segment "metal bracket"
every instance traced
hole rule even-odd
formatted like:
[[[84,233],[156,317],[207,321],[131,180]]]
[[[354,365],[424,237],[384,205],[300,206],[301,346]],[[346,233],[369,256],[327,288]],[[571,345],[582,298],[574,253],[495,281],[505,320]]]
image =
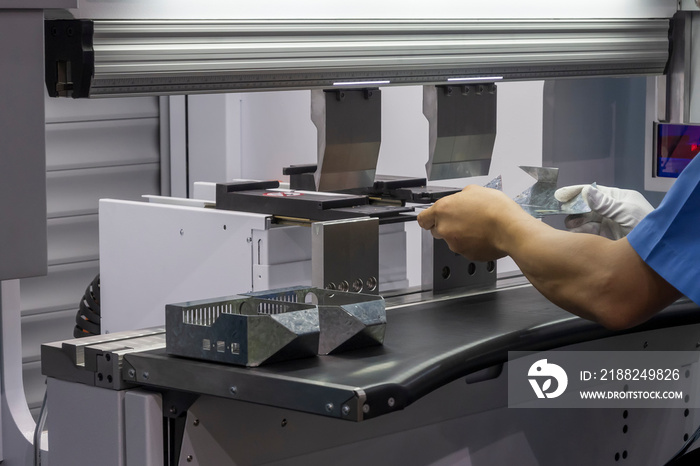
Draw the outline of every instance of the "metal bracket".
[[[199,394],[168,390],[162,391],[163,401],[163,417],[173,419],[183,417],[185,417],[189,409],[200,396]]]
[[[169,465],[175,465],[180,464],[179,460],[182,448],[187,418],[187,411],[200,396],[197,394],[168,390],[163,392],[163,416],[166,421],[167,453]]]
[[[355,395],[346,401],[341,406],[341,418],[358,422],[364,420],[366,405],[366,395],[363,389],[357,388],[355,391]]]
[[[89,20],[46,20],[45,25],[45,72],[46,84],[49,96],[54,97],[64,97],[83,98],[88,97],[92,78],[94,75],[93,22]]]

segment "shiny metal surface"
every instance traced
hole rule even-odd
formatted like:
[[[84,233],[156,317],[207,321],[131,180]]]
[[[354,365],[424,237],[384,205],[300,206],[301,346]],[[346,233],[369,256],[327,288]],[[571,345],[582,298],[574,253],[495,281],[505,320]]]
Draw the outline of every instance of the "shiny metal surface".
[[[380,296],[304,287],[297,287],[278,290],[266,291],[248,294],[255,297],[276,302],[310,302],[318,305],[320,333],[318,353],[324,355],[346,351],[369,346],[379,345],[383,343],[387,322],[384,298]]]
[[[649,18],[670,17],[676,12],[677,3],[662,0],[591,0],[584,2],[553,3],[548,0],[534,0],[525,4],[519,0],[504,0],[497,3],[477,2],[455,3],[449,0],[436,0],[427,4],[417,3],[410,8],[396,8],[396,3],[367,0],[356,0],[351,10],[342,2],[320,3],[316,0],[300,0],[291,4],[286,0],[270,0],[264,3],[254,2],[232,2],[228,0],[202,0],[197,3],[197,8],[192,8],[191,0],[150,0],[142,2],[102,1],[81,1],[79,8],[68,10],[76,17],[99,19],[233,19],[254,19],[265,18],[269,20],[295,18],[381,19],[424,18],[449,19],[460,18],[497,18],[512,19],[535,18]],[[34,3],[30,0],[4,0],[4,4],[12,3],[24,5]]]
[[[58,349],[70,358],[71,362],[77,366],[86,366],[85,353],[85,349],[95,345],[99,345],[116,341],[122,341],[162,334],[164,331],[163,327],[146,329],[122,332],[117,335],[98,335],[77,339],[73,339],[46,344],[46,346]]]
[[[318,153],[317,169],[314,175],[316,190],[321,191],[338,191],[352,189],[373,187],[381,140],[381,91],[377,89],[340,89],[331,91],[313,90],[311,96],[311,119],[317,129]]]
[[[579,194],[574,197],[568,201],[561,204],[561,212],[568,214],[577,214],[590,212],[590,208],[580,192]],[[592,186],[596,187],[598,183],[592,183]]]
[[[566,76],[605,76],[662,73],[668,56],[668,19],[579,20],[575,19],[553,20],[353,20],[179,21],[175,20],[129,21],[94,20],[94,36],[80,48],[94,49],[94,75],[88,89],[71,91],[92,97],[102,96],[237,91],[244,90],[330,88],[341,82],[369,81],[390,85],[447,83],[450,78],[501,76],[505,79],[539,79]],[[74,74],[84,67],[82,63],[70,63]]]
[[[502,177],[503,176],[499,175],[484,186],[487,188],[495,189],[501,191],[502,191]]]
[[[377,294],[382,284],[378,282],[379,274],[379,222],[377,218],[362,217],[353,219],[321,222],[315,222],[311,225],[312,243],[312,285],[316,288]]]
[[[553,196],[557,188],[558,173],[559,169],[550,167],[537,167],[522,166],[519,167],[538,181],[514,198],[515,202],[519,204],[526,212],[535,217],[541,217],[554,214],[577,214],[590,212],[590,208],[580,194],[565,203],[561,203]]]
[[[254,297],[232,296],[221,298],[166,305],[166,351],[170,354],[217,362],[255,367],[265,363],[316,355],[318,346],[319,330],[318,309],[313,304],[264,301]]]
[[[165,337],[163,328],[152,328],[132,331],[74,339],[43,344],[41,348],[42,375],[97,386],[104,388],[121,389],[126,386],[122,378],[123,358],[126,353],[165,348]]]
[[[423,112],[429,122],[429,157],[426,167],[427,178],[431,180],[450,179],[484,175],[488,174],[496,136],[496,99],[497,87],[492,83],[468,85],[424,86],[423,99]]]

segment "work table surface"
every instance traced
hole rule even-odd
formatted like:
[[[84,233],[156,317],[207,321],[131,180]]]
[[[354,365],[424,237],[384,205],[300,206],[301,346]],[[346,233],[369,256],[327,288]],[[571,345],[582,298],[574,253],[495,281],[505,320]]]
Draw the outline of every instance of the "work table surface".
[[[423,396],[459,378],[487,368],[496,367],[507,361],[509,351],[542,351],[603,338],[700,322],[698,307],[690,301],[680,301],[641,326],[621,332],[614,332],[565,312],[548,301],[531,286],[520,286],[476,295],[451,298],[445,297],[405,304],[388,303],[385,344],[334,355],[313,357],[252,368],[235,367],[168,356],[164,349],[126,355],[125,359],[135,370],[137,382],[152,386],[238,399],[335,417],[362,420],[404,408]],[[144,371],[150,373],[147,381],[140,376]],[[358,413],[366,405],[364,414]]]

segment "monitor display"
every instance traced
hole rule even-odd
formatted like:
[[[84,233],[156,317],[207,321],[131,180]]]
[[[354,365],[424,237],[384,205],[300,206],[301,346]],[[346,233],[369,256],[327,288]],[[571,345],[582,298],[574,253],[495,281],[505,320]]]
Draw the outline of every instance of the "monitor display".
[[[700,150],[700,125],[664,124],[657,124],[656,145],[656,176],[668,178],[677,178],[682,171]]]

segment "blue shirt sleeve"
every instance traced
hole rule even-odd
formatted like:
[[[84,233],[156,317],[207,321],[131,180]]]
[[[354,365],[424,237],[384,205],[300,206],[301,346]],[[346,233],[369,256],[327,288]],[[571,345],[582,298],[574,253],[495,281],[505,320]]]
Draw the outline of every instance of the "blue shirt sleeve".
[[[663,278],[678,290],[696,303],[700,305],[700,156],[693,159],[683,171],[658,208],[645,217],[627,236],[629,242],[642,259]]]

